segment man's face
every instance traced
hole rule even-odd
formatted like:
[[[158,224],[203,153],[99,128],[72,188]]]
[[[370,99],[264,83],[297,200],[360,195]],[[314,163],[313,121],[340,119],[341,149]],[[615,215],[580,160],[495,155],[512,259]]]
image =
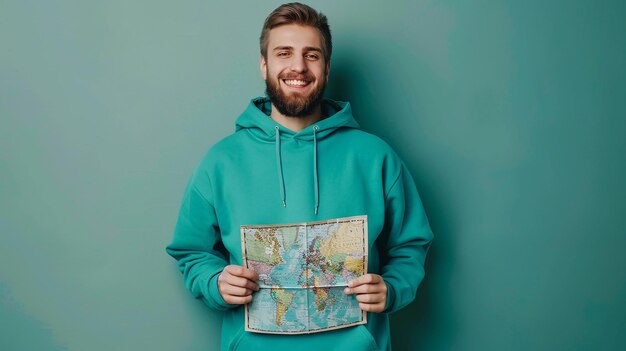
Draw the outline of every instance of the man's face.
[[[282,115],[293,117],[304,117],[310,115],[321,102],[326,84],[330,67],[330,63],[325,62],[321,42],[321,34],[313,27],[290,24],[277,27],[270,31],[267,52],[267,60],[262,56],[260,64],[263,78],[266,82],[266,91],[272,103]]]

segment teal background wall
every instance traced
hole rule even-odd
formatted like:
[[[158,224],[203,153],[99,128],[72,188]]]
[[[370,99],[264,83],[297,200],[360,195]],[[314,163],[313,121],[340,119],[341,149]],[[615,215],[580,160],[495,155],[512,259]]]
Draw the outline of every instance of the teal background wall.
[[[402,156],[415,178],[437,238],[427,261],[427,276],[413,304],[391,318],[395,350],[623,350],[626,345],[626,184],[626,70],[626,3],[621,1],[377,1],[311,1],[312,5],[328,15],[335,40],[329,96],[350,101],[363,128],[385,138]],[[217,350],[221,317],[188,294],[172,259],[163,252],[172,234],[184,185],[199,159],[211,145],[234,130],[234,121],[251,97],[264,94],[258,66],[258,37],[264,19],[279,1],[27,1],[0,1],[0,350]]]

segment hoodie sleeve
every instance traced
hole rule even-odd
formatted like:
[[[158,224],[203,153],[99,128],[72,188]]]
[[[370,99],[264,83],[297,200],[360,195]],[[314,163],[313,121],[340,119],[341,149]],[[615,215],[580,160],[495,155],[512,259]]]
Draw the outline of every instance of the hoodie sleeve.
[[[221,243],[220,230],[218,224],[215,210],[212,201],[210,181],[206,174],[200,176],[197,171],[189,182],[185,190],[172,241],[166,248],[166,252],[178,261],[178,268],[183,275],[185,285],[190,291],[194,297],[201,299],[211,308],[217,310],[225,310],[236,306],[225,302],[219,292],[217,286],[217,277],[228,263],[220,249]]]
[[[381,274],[388,287],[387,301],[384,313],[394,312],[404,307],[414,300],[417,289],[425,274],[424,267],[426,255],[433,237],[431,229],[414,182],[405,165],[402,163],[400,173],[388,192],[386,197],[385,224],[382,235],[384,235],[381,247],[382,265]]]

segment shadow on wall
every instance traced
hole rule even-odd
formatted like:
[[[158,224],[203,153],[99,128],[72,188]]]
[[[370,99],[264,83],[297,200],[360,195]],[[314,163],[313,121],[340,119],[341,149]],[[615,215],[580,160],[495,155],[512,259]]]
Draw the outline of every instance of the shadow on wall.
[[[456,334],[455,311],[451,280],[455,257],[454,238],[459,231],[448,217],[451,212],[444,200],[454,195],[445,193],[447,188],[437,171],[436,163],[451,162],[455,160],[435,160],[428,150],[428,131],[419,130],[419,119],[425,112],[420,109],[420,92],[429,88],[420,84],[419,75],[429,75],[424,81],[436,81],[437,77],[426,67],[421,67],[415,57],[407,56],[406,51],[389,43],[377,43],[370,37],[366,42],[357,40],[342,44],[340,53],[334,54],[326,97],[337,100],[346,100],[351,103],[355,117],[363,129],[380,137],[390,144],[403,160],[414,178],[435,237],[426,262],[426,277],[419,288],[415,302],[391,316],[393,348],[397,350],[423,349],[428,346],[428,340],[438,340],[438,346],[444,340],[453,340],[448,336]],[[404,73],[408,71],[413,77],[418,76],[418,81],[407,82]],[[370,49],[385,46],[385,52]],[[391,63],[387,57],[397,58]],[[390,50],[398,52],[390,54]]]
[[[0,283],[0,315],[0,349],[7,350],[49,350],[54,351],[67,349],[58,344],[54,339],[53,332],[51,328],[34,316],[29,315],[23,308],[19,302],[15,300],[8,286],[3,283]]]

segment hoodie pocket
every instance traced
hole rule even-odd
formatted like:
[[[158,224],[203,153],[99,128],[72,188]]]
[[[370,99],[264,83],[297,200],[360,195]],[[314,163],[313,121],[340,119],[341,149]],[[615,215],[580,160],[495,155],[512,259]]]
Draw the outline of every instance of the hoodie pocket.
[[[359,325],[355,327],[363,336],[368,342],[370,347],[370,350],[374,351],[378,350],[378,346],[373,336],[369,331],[364,325]]]
[[[235,334],[231,340],[228,349],[229,351],[233,351],[237,350],[239,344],[245,333],[244,329],[242,328],[235,333]]]
[[[320,350],[329,351],[343,351],[347,350],[356,351],[377,351],[378,347],[371,333],[362,325],[326,332],[315,333],[311,334],[291,335],[262,334],[246,332],[241,329],[234,336],[229,346],[230,351],[256,350],[261,351],[267,350],[280,351],[291,351],[295,350],[302,351],[316,351]]]

